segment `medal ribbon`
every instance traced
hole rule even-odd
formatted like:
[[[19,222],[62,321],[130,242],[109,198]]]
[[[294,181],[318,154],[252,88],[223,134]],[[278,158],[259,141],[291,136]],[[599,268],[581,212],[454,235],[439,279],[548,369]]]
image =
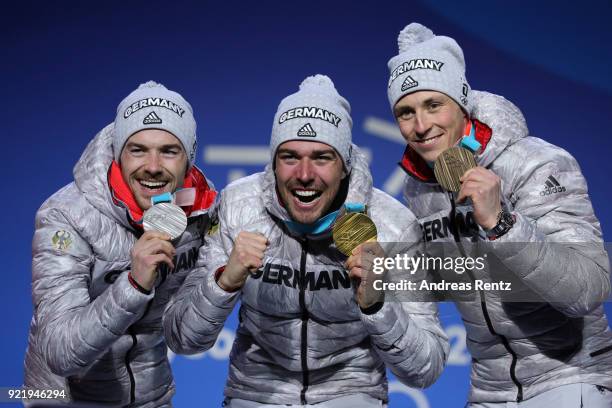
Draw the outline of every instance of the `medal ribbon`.
[[[304,224],[290,220],[283,220],[286,226],[292,231],[302,235],[314,235],[322,233],[327,230],[332,226],[341,210],[337,210],[319,219],[311,224]],[[347,212],[365,212],[365,205],[357,203],[345,203],[344,207]]]

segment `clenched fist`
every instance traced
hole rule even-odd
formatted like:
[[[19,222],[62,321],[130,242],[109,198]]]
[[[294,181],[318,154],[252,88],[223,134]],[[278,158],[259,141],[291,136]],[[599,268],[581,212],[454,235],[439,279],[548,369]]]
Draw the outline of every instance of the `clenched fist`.
[[[167,264],[171,269],[174,268],[173,258],[177,252],[170,241],[170,236],[164,233],[155,231],[146,231],[138,240],[131,249],[131,276],[140,286],[147,290],[151,290],[157,276],[157,267],[162,263]]]
[[[259,233],[255,233],[243,231],[238,234],[234,242],[234,245],[227,264],[223,272],[217,282],[220,288],[229,292],[235,291],[241,288],[244,284],[249,274],[257,271],[263,264],[264,252],[269,244],[267,238]]]
[[[461,202],[470,197],[473,204],[475,221],[486,230],[493,228],[498,222],[497,218],[501,210],[501,178],[488,169],[478,166],[467,171],[460,179],[462,184],[456,201]]]
[[[383,293],[374,289],[373,284],[374,280],[381,279],[382,275],[378,275],[373,272],[374,258],[383,258],[386,256],[384,251],[378,242],[366,242],[354,249],[351,255],[346,262],[346,267],[349,271],[349,276],[353,279],[357,280],[359,283],[356,293],[356,301],[363,310],[382,300]]]

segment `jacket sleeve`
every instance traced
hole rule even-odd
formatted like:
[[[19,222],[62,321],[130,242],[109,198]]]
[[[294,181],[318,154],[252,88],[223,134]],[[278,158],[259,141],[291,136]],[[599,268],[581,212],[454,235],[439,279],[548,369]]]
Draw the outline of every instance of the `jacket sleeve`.
[[[223,213],[225,206],[222,194],[219,204],[220,208],[217,231],[214,226],[200,250],[196,267],[186,278],[184,282],[166,308],[163,319],[163,327],[167,343],[171,350],[180,354],[192,354],[205,351],[213,346],[226,320],[239,297],[240,291],[229,293],[220,288],[215,279],[215,271],[226,264],[233,245]]]
[[[386,365],[401,382],[410,387],[425,388],[433,384],[442,372],[444,367],[449,350],[448,339],[439,322],[437,309],[434,303],[428,302],[404,302],[386,301],[380,310],[370,315],[362,314],[362,320],[370,336],[373,347]]]
[[[588,195],[586,182],[575,159],[562,149],[546,144],[539,153],[546,152],[548,157],[533,164],[527,161],[512,181],[512,196],[516,201],[513,211],[517,221],[509,232],[492,243],[493,252],[521,281],[562,313],[572,317],[584,316],[597,307],[608,297],[610,289],[609,259],[602,242],[602,235],[599,223],[595,215]]]
[[[378,311],[372,314],[362,313],[362,321],[370,336],[372,346],[387,366],[401,382],[410,387],[425,388],[433,384],[443,371],[449,351],[448,338],[441,326],[436,303],[425,301],[406,301],[405,292],[398,298],[387,292],[384,302]],[[421,231],[418,223],[413,222],[404,236],[409,236],[410,240],[403,240],[404,247],[401,251],[413,256],[417,254],[417,250],[422,250]],[[421,270],[410,278],[417,281],[424,278],[425,271]],[[406,275],[402,272],[388,271],[395,274],[394,278],[386,279],[397,281]],[[387,257],[394,255],[387,252]],[[417,300],[417,295],[412,298]]]
[[[127,279],[127,274],[123,273],[112,285],[93,301],[89,296],[90,278],[90,269],[93,263],[93,255],[89,244],[82,239],[62,212],[56,208],[44,208],[37,214],[35,235],[33,240],[32,285],[33,304],[39,329],[38,345],[51,371],[58,375],[65,377],[76,374],[82,371],[109,348],[128,328],[132,324],[140,318],[153,294],[145,295],[133,288]]]

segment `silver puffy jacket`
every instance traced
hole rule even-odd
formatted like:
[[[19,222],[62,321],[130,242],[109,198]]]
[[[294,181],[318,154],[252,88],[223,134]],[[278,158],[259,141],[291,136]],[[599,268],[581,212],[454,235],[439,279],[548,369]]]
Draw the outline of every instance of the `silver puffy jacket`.
[[[161,316],[166,303],[182,282],[186,274],[194,267],[208,217],[203,211],[190,216],[187,230],[176,244],[175,269],[161,268],[156,286],[149,296],[133,288],[127,279],[131,259],[130,251],[138,236],[130,225],[126,209],[113,204],[106,176],[113,156],[111,144],[113,128],[112,124],[102,130],[88,146],[74,169],[74,181],[54,194],[42,205],[36,216],[36,229],[33,241],[32,290],[34,313],[31,323],[25,365],[25,387],[66,390],[69,400],[92,401],[120,406],[158,407],[170,405],[175,388],[161,326]]]
[[[416,387],[426,387],[434,382],[442,370],[448,350],[447,338],[440,325],[435,304],[387,302],[375,313],[363,314],[356,303],[354,289],[343,265],[345,258],[332,245],[329,234],[301,239],[292,235],[281,221],[289,219],[276,194],[274,174],[269,165],[264,172],[255,174],[232,183],[222,192],[219,207],[219,231],[212,235],[200,251],[197,268],[185,281],[164,315],[164,328],[169,347],[178,353],[198,353],[211,347],[238,299],[242,302],[239,314],[240,322],[230,358],[229,376],[224,392],[226,396],[274,404],[316,403],[349,394],[366,393],[382,401],[388,398],[385,364],[403,383]],[[346,202],[367,204],[369,215],[377,225],[379,242],[406,241],[414,249],[420,245],[420,227],[413,215],[400,203],[380,190],[372,188],[369,168],[358,148],[353,146],[355,161],[351,174]],[[214,279],[215,270],[226,264],[237,234],[242,231],[260,232],[268,238],[270,244],[265,253],[264,265],[237,293],[228,293],[219,288]]]
[[[523,302],[505,302],[502,292],[480,291],[475,302],[456,302],[467,331],[467,344],[472,357],[471,390],[469,396],[470,402],[520,401],[564,384],[585,382],[612,388],[612,337],[602,305],[610,291],[609,260],[602,242],[602,233],[588,196],[586,183],[574,158],[564,150],[535,137],[530,137],[523,115],[513,104],[501,97],[487,93],[474,91],[475,101],[471,116],[492,129],[492,136],[483,153],[477,156],[477,164],[493,171],[502,179],[502,193],[505,204],[516,216],[516,223],[507,234],[488,244],[491,252],[500,261],[480,271],[474,271],[472,278],[487,281],[494,275],[514,278],[512,290]],[[405,191],[406,204],[414,212],[422,226],[424,239],[429,243],[447,243],[456,248],[468,251],[475,242],[482,242],[487,238],[473,219],[472,205],[455,203],[455,195],[446,192],[434,181],[424,182],[414,177],[407,177]]]

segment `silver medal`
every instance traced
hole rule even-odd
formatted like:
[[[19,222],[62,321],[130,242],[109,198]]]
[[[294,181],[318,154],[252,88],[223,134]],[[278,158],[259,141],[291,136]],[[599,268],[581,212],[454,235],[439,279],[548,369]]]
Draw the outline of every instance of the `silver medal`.
[[[145,231],[157,231],[167,233],[171,238],[173,240],[181,236],[187,226],[187,218],[185,213],[181,207],[171,203],[165,202],[163,203],[155,204],[144,213],[143,220],[143,227]]]

